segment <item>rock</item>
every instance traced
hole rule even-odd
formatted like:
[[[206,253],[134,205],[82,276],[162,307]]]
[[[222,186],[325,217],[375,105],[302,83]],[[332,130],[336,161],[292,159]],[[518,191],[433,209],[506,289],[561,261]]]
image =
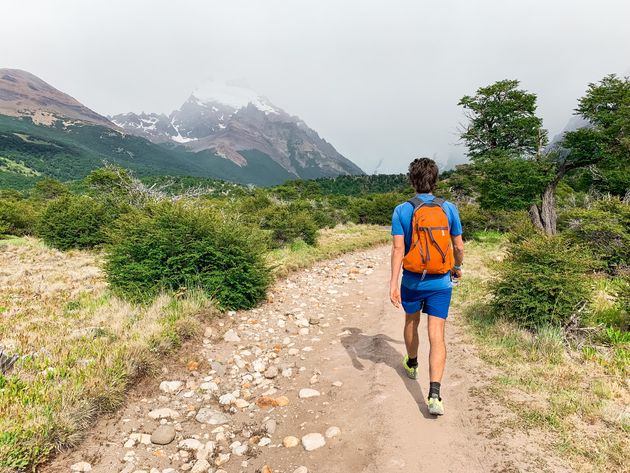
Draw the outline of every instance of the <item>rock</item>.
[[[231,393],[228,393],[221,396],[220,396],[219,400],[219,404],[223,406],[227,406],[232,404],[236,401],[236,397]]]
[[[285,396],[279,396],[279,397],[274,399],[274,402],[275,406],[280,407],[281,407],[285,406],[289,404],[289,399]]]
[[[92,471],[92,468],[90,464],[86,462],[80,462],[74,464],[70,467],[71,471],[76,472],[88,472]]]
[[[308,473],[308,469],[304,466],[300,466],[294,470],[293,473]]]
[[[312,451],[324,446],[326,444],[325,439],[323,435],[319,433],[310,433],[302,437],[302,445],[306,451]]]
[[[287,448],[291,448],[296,446],[299,444],[299,440],[296,437],[292,436],[288,436],[283,439],[283,446]]]
[[[316,397],[320,396],[320,392],[314,389],[308,388],[304,388],[299,391],[299,398],[304,399],[309,398]]]
[[[253,360],[252,367],[255,371],[260,373],[265,371],[266,369],[266,364],[263,360],[259,359]]]
[[[259,440],[258,445],[258,446],[262,446],[260,447],[266,446],[271,444],[271,439],[268,437],[263,437]]]
[[[343,386],[343,382],[341,381],[336,381],[332,383],[332,386],[339,387]]]
[[[183,440],[178,444],[178,448],[182,450],[191,451],[195,451],[200,449],[203,445],[199,440],[192,438],[187,439]]]
[[[288,354],[291,356],[295,356],[299,354],[300,352],[300,350],[296,348],[291,348],[288,350]]]
[[[214,332],[212,327],[206,327],[205,331],[204,332],[204,338],[210,339],[211,338],[212,338]]]
[[[309,324],[312,325],[317,325],[321,322],[320,321],[318,317],[312,317],[312,315],[309,319]]]
[[[220,453],[215,460],[215,465],[220,466],[226,463],[230,460],[230,453]]]
[[[333,438],[341,434],[341,432],[340,428],[335,426],[331,426],[326,430],[325,435],[326,438]]]
[[[265,378],[270,379],[272,379],[278,376],[278,368],[275,366],[270,366],[264,373]]]
[[[249,447],[245,444],[241,444],[241,445],[234,446],[231,450],[233,454],[238,456],[242,456],[247,452],[248,448]]]
[[[148,415],[149,418],[157,420],[160,419],[174,419],[180,417],[179,413],[169,408],[159,408],[161,409],[156,409],[149,412]]]
[[[174,440],[176,433],[175,428],[171,425],[160,425],[152,434],[150,438],[151,443],[158,445],[165,445],[169,444]]]
[[[228,416],[221,412],[211,408],[201,408],[195,417],[198,422],[207,424],[212,425],[219,425],[228,423],[230,419]]]
[[[273,473],[273,471],[270,466],[266,465],[265,465],[259,470],[259,473]]]
[[[160,383],[159,389],[164,392],[169,394],[174,393],[180,390],[183,385],[183,382],[179,381],[164,381]]]
[[[277,427],[277,423],[274,419],[270,419],[263,424],[263,429],[269,434],[274,434]]]
[[[246,408],[251,404],[247,401],[239,398],[234,403],[235,406],[241,409]]]
[[[211,465],[210,464],[207,460],[197,460],[194,465],[190,471],[192,473],[205,473],[209,471]]]
[[[223,339],[228,342],[232,342],[237,343],[235,342],[240,342],[241,340],[237,333],[232,329],[230,329],[224,334]]]
[[[204,383],[203,383],[198,387],[202,390],[206,391],[210,391],[214,392],[219,390],[218,386],[216,383],[212,382],[206,382]]]

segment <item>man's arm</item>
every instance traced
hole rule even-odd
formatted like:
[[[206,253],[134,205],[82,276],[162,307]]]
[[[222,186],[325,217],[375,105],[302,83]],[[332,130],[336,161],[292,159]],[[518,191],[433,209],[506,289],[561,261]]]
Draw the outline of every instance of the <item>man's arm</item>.
[[[454,252],[455,266],[461,266],[463,262],[464,258],[464,244],[461,234],[456,236],[451,236],[452,243]],[[453,269],[453,275],[457,278],[461,278],[462,274],[462,268],[458,269]]]
[[[403,235],[394,235],[393,238],[391,256],[391,268],[390,291],[390,300],[395,307],[400,308],[401,304],[400,287],[400,272],[405,248]]]

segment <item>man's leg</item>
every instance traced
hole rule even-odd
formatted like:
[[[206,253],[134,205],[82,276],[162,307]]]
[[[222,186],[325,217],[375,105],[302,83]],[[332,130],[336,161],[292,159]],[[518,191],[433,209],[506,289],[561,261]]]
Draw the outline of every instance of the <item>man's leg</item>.
[[[444,336],[445,328],[445,320],[446,319],[430,315],[428,317],[428,336],[430,345],[429,360],[429,367],[430,381],[441,383],[446,361],[446,348]]]
[[[418,329],[420,318],[420,312],[417,312],[413,314],[405,314],[404,338],[407,351],[408,357],[413,359],[417,358],[419,343]]]

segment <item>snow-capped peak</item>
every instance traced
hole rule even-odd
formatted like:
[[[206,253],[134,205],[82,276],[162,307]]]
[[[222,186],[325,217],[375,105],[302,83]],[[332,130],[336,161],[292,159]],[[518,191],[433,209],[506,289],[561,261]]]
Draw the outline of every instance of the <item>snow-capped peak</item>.
[[[267,114],[272,113],[277,114],[278,110],[266,98],[259,95],[252,90],[247,88],[215,81],[209,81],[196,88],[192,95],[201,103],[219,103],[228,106],[237,110],[251,104]]]

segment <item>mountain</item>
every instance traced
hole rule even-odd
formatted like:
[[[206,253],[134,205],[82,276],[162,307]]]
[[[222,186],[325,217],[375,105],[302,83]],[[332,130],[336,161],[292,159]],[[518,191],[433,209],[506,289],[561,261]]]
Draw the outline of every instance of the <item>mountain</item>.
[[[246,88],[210,82],[194,92],[182,106],[168,115],[153,113],[130,113],[115,115],[109,119],[128,133],[146,138],[157,144],[181,145],[192,151],[209,150],[239,166],[245,166],[249,156],[254,154],[267,156],[296,178],[312,178],[363,173],[360,168],[337,152],[335,148],[297,117],[290,115],[267,99]]]
[[[292,151],[286,153],[288,157],[282,165],[275,148],[254,133],[251,121],[265,122],[264,111],[260,110],[261,104],[255,101],[236,110],[233,103],[224,111],[239,115],[240,123],[225,124],[225,129],[230,131],[224,145],[202,146],[203,131],[189,128],[195,113],[202,113],[193,107],[182,107],[177,121],[154,120],[153,129],[147,123],[148,115],[138,116],[138,130],[132,133],[86,107],[70,96],[56,89],[28,72],[11,69],[0,69],[0,187],[27,187],[42,176],[49,176],[62,180],[80,179],[105,162],[116,164],[130,169],[140,176],[157,176],[164,175],[206,177],[262,186],[274,185],[298,177],[306,178],[353,173],[362,173],[360,169],[341,156],[311,129],[301,129],[297,121],[272,125],[270,121],[266,126],[276,129],[275,136],[287,135],[286,144]],[[231,148],[238,137],[239,143],[252,143],[247,147]],[[239,126],[245,131],[239,133]],[[215,127],[220,128],[218,120]]]
[[[37,124],[50,125],[59,119],[89,123],[113,128],[114,126],[109,120],[86,107],[70,96],[58,90],[32,74],[25,71],[14,69],[0,69],[0,114],[17,117],[30,117],[33,122]]]

